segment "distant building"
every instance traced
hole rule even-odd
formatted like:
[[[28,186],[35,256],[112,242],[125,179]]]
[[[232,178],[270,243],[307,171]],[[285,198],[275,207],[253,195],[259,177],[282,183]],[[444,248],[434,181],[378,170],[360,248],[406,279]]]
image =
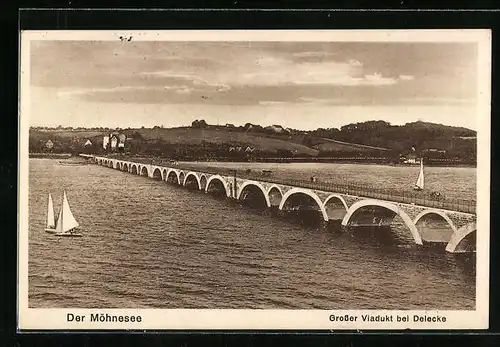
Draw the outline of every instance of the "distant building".
[[[45,145],[47,147],[45,148],[52,149],[54,145],[52,141],[49,139],[46,143]]]
[[[278,133],[285,132],[287,131],[280,125],[272,125],[273,130]]]
[[[236,126],[233,124],[227,123],[225,126],[228,128],[233,128]]]
[[[409,164],[415,164],[420,162],[420,161],[414,153],[409,153],[404,159],[404,163]]]
[[[120,144],[125,144],[125,142],[127,138],[125,134],[122,133],[118,135],[119,143]]]
[[[279,133],[288,132],[280,125],[273,125],[265,127],[266,130],[276,132],[274,133]]]
[[[118,143],[118,139],[117,136],[113,135],[110,139],[110,143],[111,147],[112,150],[116,148]]]
[[[422,152],[433,153],[445,154],[446,152],[446,150],[441,150],[433,148],[428,149],[422,150]]]
[[[246,153],[250,153],[254,152],[255,149],[253,147],[247,146],[245,150]]]
[[[93,145],[92,144],[92,143],[89,138],[85,143],[84,145],[85,147]]]
[[[107,149],[109,142],[109,136],[104,136],[103,139],[103,148],[106,149]]]

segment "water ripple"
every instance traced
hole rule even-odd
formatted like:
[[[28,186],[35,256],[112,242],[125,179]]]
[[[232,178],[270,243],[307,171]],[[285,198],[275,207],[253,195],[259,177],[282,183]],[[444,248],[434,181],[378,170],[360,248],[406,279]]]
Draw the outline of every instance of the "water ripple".
[[[29,307],[229,308],[358,309],[364,308],[379,309],[473,309],[475,293],[475,257],[462,258],[417,247],[403,237],[395,237],[393,244],[381,244],[380,239],[368,239],[346,233],[340,234],[310,229],[276,218],[264,216],[223,200],[173,187],[168,184],[96,166],[60,166],[56,160],[32,159],[30,163],[29,240]],[[58,210],[63,187],[67,190],[71,207],[86,236],[78,239],[59,239],[44,232],[47,193],[52,192]],[[452,187],[463,187],[475,181],[466,169],[444,170]],[[335,174],[364,175],[369,179],[384,177],[380,172],[375,176],[370,165],[365,171],[343,164]],[[388,167],[387,176],[399,176],[398,168]],[[394,226],[394,234],[408,235],[402,226]],[[321,169],[305,166],[302,170],[316,172]]]

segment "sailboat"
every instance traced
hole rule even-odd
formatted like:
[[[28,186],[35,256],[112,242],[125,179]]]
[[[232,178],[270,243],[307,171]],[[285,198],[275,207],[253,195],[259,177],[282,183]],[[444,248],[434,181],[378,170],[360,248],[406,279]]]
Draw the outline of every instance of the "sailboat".
[[[421,159],[420,164],[420,172],[414,187],[414,190],[423,190],[424,188],[424,178],[423,163],[423,159]]]
[[[55,214],[54,210],[52,197],[49,192],[49,197],[47,215],[47,226],[45,230],[47,232],[53,234],[57,236],[78,237],[84,236],[80,233],[76,232],[76,230],[79,226],[79,224],[74,217],[71,211],[67,197],[66,192],[64,190],[61,207],[57,221],[55,218]]]

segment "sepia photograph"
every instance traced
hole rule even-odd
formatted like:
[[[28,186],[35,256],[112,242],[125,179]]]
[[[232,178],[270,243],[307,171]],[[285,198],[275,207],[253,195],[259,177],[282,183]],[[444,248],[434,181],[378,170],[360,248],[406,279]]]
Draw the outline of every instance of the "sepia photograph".
[[[21,34],[19,193],[19,328],[24,329],[474,329],[488,328],[491,37],[489,30],[243,31],[26,31]]]

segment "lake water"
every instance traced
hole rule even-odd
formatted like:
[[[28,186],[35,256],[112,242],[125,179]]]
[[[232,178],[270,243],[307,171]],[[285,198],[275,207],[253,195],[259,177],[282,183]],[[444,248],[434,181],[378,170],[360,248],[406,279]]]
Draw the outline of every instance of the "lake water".
[[[267,215],[232,202],[146,178],[95,165],[64,165],[53,159],[30,159],[29,200],[29,306],[39,308],[218,308],[371,309],[475,309],[475,254],[453,255],[438,249],[419,247],[413,243],[404,227],[395,223],[389,234],[372,232],[343,233],[309,227]],[[351,178],[389,182],[388,176],[413,176],[414,168],[343,164],[282,164],[274,169],[293,174],[315,172],[316,176],[345,175]],[[81,226],[83,238],[58,238],[44,232],[48,192],[53,194],[56,210],[60,209],[62,189],[66,189],[72,211]],[[432,168],[448,175],[441,185],[464,190],[467,194],[474,195],[475,169],[453,168]]]

